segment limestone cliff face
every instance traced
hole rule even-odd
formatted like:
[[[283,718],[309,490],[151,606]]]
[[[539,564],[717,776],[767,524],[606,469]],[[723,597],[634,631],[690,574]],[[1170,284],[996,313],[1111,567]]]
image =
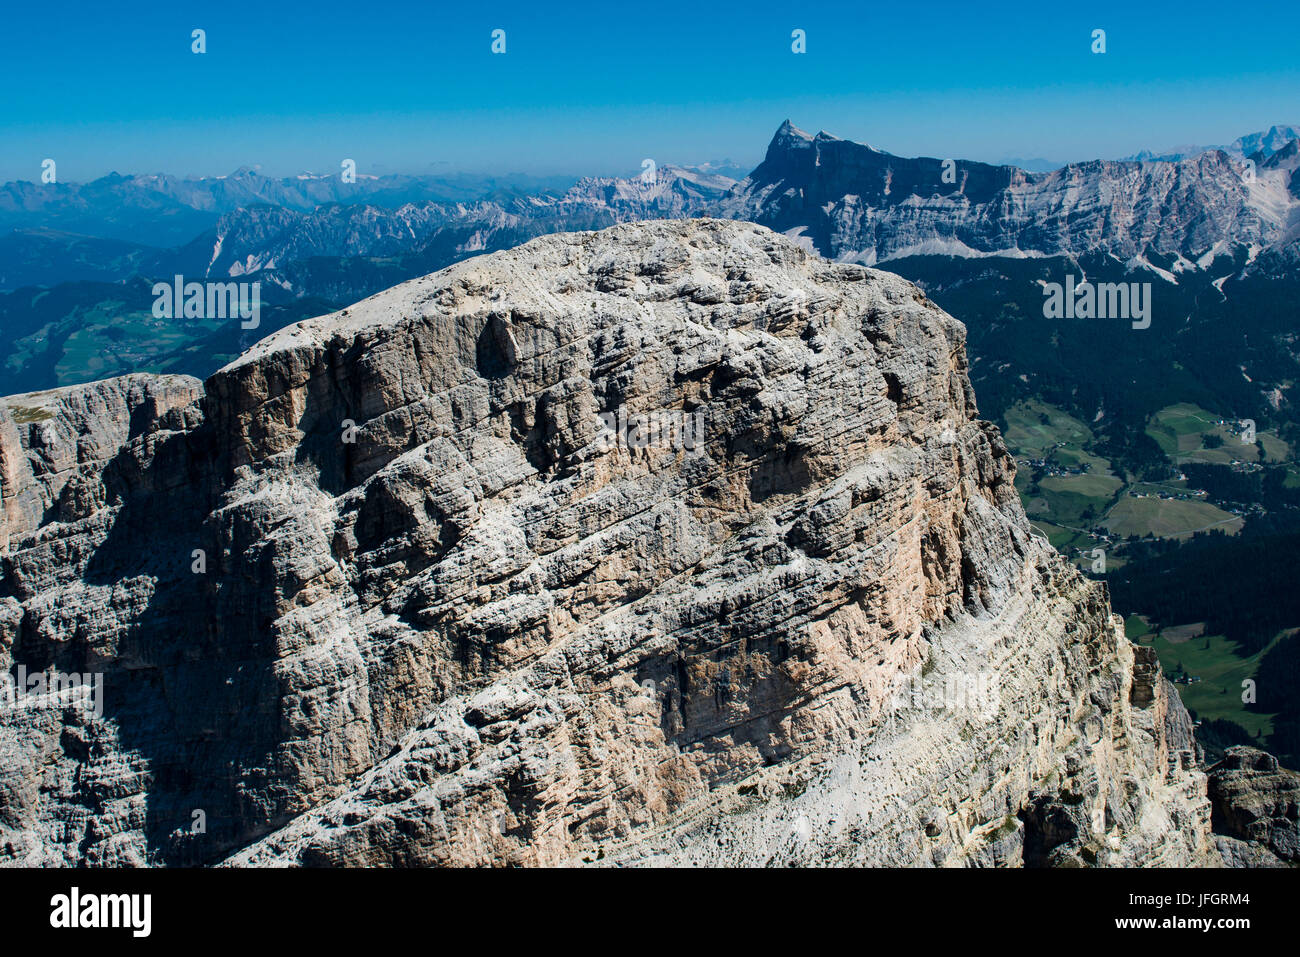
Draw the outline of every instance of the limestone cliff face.
[[[1247,746],[1235,746],[1228,749],[1223,758],[1208,770],[1208,787],[1217,846],[1225,862],[1237,866],[1284,867],[1300,864],[1300,773],[1283,768],[1272,755]]]
[[[978,419],[965,365],[964,328],[898,277],[809,255],[793,242],[751,224],[685,220],[550,236],[397,287],[340,313],[282,329],[207,381],[134,377],[5,400],[0,445],[5,537],[0,584],[0,666],[104,673],[102,714],[51,695],[0,711],[0,861],[35,864],[559,864],[563,863],[1184,864],[1213,859],[1204,776],[1195,770],[1189,720],[1155,663],[1127,642],[1104,594],[1030,533],[1012,485],[1013,464],[995,428]]]

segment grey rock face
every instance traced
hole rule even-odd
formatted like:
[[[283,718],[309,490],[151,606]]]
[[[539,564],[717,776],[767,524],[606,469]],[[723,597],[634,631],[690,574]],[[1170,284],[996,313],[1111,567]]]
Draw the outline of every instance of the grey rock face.
[[[137,377],[7,399],[0,435],[6,545],[0,560],[0,666],[103,674],[102,714],[50,694],[0,711],[0,860],[34,864],[537,864],[572,863],[1184,864],[1210,861],[1209,807],[1181,707],[1155,667],[1140,668],[1103,593],[1031,534],[1013,487],[1013,464],[995,428],[979,420],[966,370],[963,327],[897,276],[823,260],[759,226],[713,221],[644,223],[545,238],[461,264],[272,335],[207,381]],[[55,423],[58,445],[43,445],[44,421]]]
[[[416,202],[389,208],[367,205],[327,205],[306,209],[254,206],[230,211],[220,217],[206,262],[190,264],[210,276],[237,276],[264,270],[276,270],[314,256],[406,256],[439,266],[489,250],[507,248],[538,236],[566,230],[596,229],[622,222],[698,215],[736,182],[724,176],[667,167],[648,171],[639,178],[586,177],[561,194],[519,195],[456,203]]]
[[[506,248],[540,235],[646,219],[704,216],[751,221],[789,235],[829,259],[871,265],[914,254],[1027,257],[1107,253],[1133,265],[1159,269],[1171,281],[1179,270],[1210,268],[1216,256],[1240,255],[1244,263],[1295,256],[1300,192],[1294,141],[1271,155],[1256,154],[1249,169],[1244,159],[1215,149],[1170,162],[1092,161],[1041,174],[971,161],[900,157],[823,133],[811,136],[787,122],[776,132],[762,164],[740,183],[721,176],[664,166],[643,178],[585,178],[560,195],[501,197],[466,203],[415,202],[391,209],[362,205],[324,206],[311,210],[257,207],[232,211],[220,217],[210,249],[192,248],[184,269],[221,278],[256,273],[290,291],[339,294],[355,283],[368,289],[369,273],[325,279],[308,268],[312,257],[404,257],[405,268],[433,269],[483,251]]]
[[[1097,160],[1041,174],[971,161],[900,157],[823,133],[812,136],[786,123],[773,139],[763,163],[708,211],[711,215],[750,220],[799,237],[828,258],[870,264],[915,254],[1045,256],[1105,252],[1125,261],[1159,261],[1176,269],[1205,267],[1213,256],[1234,247],[1294,242],[1295,164],[1279,154],[1248,169],[1243,161],[1216,150],[1172,162],[1148,163]]]
[[[1300,774],[1281,767],[1273,755],[1247,746],[1235,746],[1228,749],[1223,759],[1208,770],[1208,792],[1212,805],[1212,822],[1220,848],[1226,860],[1248,866],[1278,866],[1300,862]]]

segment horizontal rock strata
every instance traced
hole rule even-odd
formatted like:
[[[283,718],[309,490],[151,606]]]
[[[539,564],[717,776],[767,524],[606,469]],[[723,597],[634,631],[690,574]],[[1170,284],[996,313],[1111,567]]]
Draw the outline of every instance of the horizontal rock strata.
[[[759,226],[683,220],[550,236],[404,284],[341,312],[278,331],[206,381],[137,376],[5,400],[1,429],[0,667],[104,675],[100,708],[50,693],[0,711],[0,861],[30,864],[472,865],[585,863],[1184,864],[1217,860],[1189,719],[1155,663],[1127,642],[1104,594],[1031,533],[1013,488],[1013,463],[995,427],[979,420],[967,374],[963,327],[900,278],[860,266],[829,263]]]

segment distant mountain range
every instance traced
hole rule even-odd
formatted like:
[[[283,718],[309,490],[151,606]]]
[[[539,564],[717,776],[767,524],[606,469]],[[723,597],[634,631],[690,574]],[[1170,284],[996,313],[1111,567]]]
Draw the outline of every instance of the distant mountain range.
[[[1239,137],[1230,144],[1218,146],[1189,146],[1177,147],[1158,153],[1148,150],[1123,158],[1127,161],[1148,162],[1176,162],[1202,153],[1218,150],[1238,158],[1246,158],[1261,154],[1264,159],[1269,157],[1300,137],[1300,127],[1289,125],[1273,125],[1268,130],[1249,134]]]
[[[1221,148],[1190,149],[1165,159],[1097,160],[1040,171],[955,158],[901,157],[824,133],[808,134],[787,121],[777,130],[760,165],[738,177],[723,164],[692,168],[647,165],[644,175],[540,181],[418,177],[270,179],[250,170],[214,180],[114,176],[82,185],[0,187],[0,374],[10,395],[142,371],[208,376],[281,327],[339,310],[408,279],[548,233],[598,229],[625,221],[707,217],[756,221],[831,259],[876,265],[902,276],[964,324],[970,376],[982,416],[1001,423],[1022,468],[1016,484],[1033,519],[1065,554],[1102,548],[1115,560],[1117,609],[1174,625],[1204,622],[1210,610],[1175,619],[1165,605],[1238,610],[1219,630],[1241,646],[1231,666],[1252,674],[1246,655],[1263,654],[1276,629],[1295,626],[1293,588],[1252,572],[1278,554],[1274,578],[1283,579],[1300,547],[1300,143],[1294,127],[1276,126]],[[260,283],[261,319],[253,329],[230,317],[155,316],[154,283],[184,279]],[[1149,323],[1048,316],[1043,292],[1072,280],[1145,286]],[[1219,743],[1260,740],[1259,715],[1272,715],[1271,748],[1300,762],[1300,699],[1278,691],[1260,711],[1230,707],[1232,690],[1217,706]],[[1173,540],[1186,530],[1223,529],[1226,521],[1243,530],[1185,551]],[[1180,470],[1195,467],[1217,504],[1204,519]],[[1238,439],[1230,424],[1246,420],[1259,430],[1259,448]],[[1283,648],[1287,661],[1300,661],[1300,638]],[[732,294],[744,295],[748,275],[739,267]]]
[[[703,216],[751,220],[797,237],[828,258],[872,264],[913,255],[1010,256],[1080,255],[1095,252],[1171,272],[1208,267],[1214,258],[1244,247],[1251,255],[1295,243],[1300,213],[1296,128],[1284,126],[1238,138],[1230,149],[1211,149],[1162,161],[1090,161],[1042,173],[960,159],[904,158],[824,133],[809,135],[786,121],[773,137],[763,162],[739,182],[714,168],[657,167],[636,178],[586,177],[573,182],[389,176],[344,183],[338,175],[272,179],[244,169],[229,177],[191,181],[164,176],[110,176],[84,185],[11,183],[0,189],[0,290],[75,280],[121,281],[136,275],[246,276],[270,271],[298,296],[319,294],[305,279],[322,273],[320,259],[342,262],[359,258],[383,260],[382,281],[405,279],[481,252],[510,247],[540,234],[645,219]],[[378,291],[367,277],[351,290],[358,296]],[[330,285],[346,297],[336,275]]]
[[[541,193],[568,188],[577,177],[538,177],[519,174],[504,178],[459,174],[450,176],[356,175],[353,182],[344,182],[341,172],[269,178],[250,168],[241,168],[226,177],[186,178],[157,174],[123,176],[116,172],[87,183],[39,184],[20,180],[0,186],[0,232],[11,229],[42,228],[165,247],[185,244],[201,231],[212,227],[220,215],[248,206],[263,205],[306,211],[328,204],[366,203],[385,208],[420,202],[464,202],[498,194]]]
[[[136,275],[240,276],[316,257],[399,257],[415,268],[438,268],[464,256],[513,245],[537,235],[564,230],[596,228],[628,220],[696,215],[737,181],[708,169],[660,167],[643,178],[589,177],[537,190],[485,182],[435,180],[388,177],[341,184],[338,176],[276,181],[247,171],[219,180],[178,180],[167,177],[107,177],[84,186],[11,183],[0,189],[0,291],[69,280],[121,281]]]
[[[937,273],[907,265],[934,256],[979,261],[1088,259],[1175,283],[1202,274],[1214,297],[1232,294],[1229,276],[1299,272],[1300,186],[1295,128],[1278,126],[1237,139],[1238,150],[1256,148],[1248,158],[1218,148],[1167,161],[1091,161],[1041,173],[961,159],[900,157],[825,133],[808,134],[786,121],[771,140],[764,161],[740,180],[726,174],[724,163],[700,167],[648,166],[643,175],[536,181],[525,178],[362,176],[347,184],[337,175],[272,179],[250,169],[213,179],[113,175],[84,185],[11,183],[0,189],[0,365],[16,388],[30,389],[152,367],[205,375],[281,323],[352,302],[473,255],[508,248],[544,233],[601,228],[625,221],[703,216],[754,221],[788,235],[830,259],[877,264],[939,284],[966,273],[952,265]],[[148,313],[150,284],[179,275],[191,279],[259,281],[267,309],[256,331],[209,321],[158,325]]]
[[[964,160],[903,158],[823,133],[812,136],[786,122],[773,139],[764,162],[717,204],[714,215],[754,221],[806,239],[826,257],[870,264],[913,255],[999,256],[1018,257],[1104,253],[1139,265],[1155,259],[1170,260],[1175,271],[1207,267],[1215,257],[1237,247],[1260,249],[1294,241],[1300,184],[1296,177],[1296,141],[1266,157],[1256,153],[1254,169],[1218,150],[1170,163],[1146,163],[1097,160],[1041,174]]]

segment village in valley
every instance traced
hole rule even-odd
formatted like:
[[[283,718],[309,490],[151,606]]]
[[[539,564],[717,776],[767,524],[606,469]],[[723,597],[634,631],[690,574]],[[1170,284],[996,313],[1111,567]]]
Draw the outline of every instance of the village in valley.
[[[1187,403],[1168,406],[1149,419],[1146,431],[1170,461],[1166,477],[1140,479],[1122,472],[1101,454],[1093,429],[1080,419],[1042,401],[1030,400],[1013,405],[1005,414],[1005,436],[1019,466],[1016,484],[1031,525],[1087,574],[1100,579],[1123,568],[1137,550],[1173,549],[1197,536],[1208,534],[1238,535],[1248,519],[1266,514],[1267,504],[1234,488],[1250,488],[1267,468],[1286,467],[1288,488],[1300,486],[1300,478],[1290,446],[1275,434]],[[1199,720],[1222,717],[1243,726],[1250,735],[1265,736],[1272,730],[1268,716],[1244,708],[1241,683],[1252,679],[1264,650],[1249,653],[1223,636],[1207,633],[1204,622],[1158,621],[1147,615],[1127,614],[1125,631],[1131,640],[1156,647],[1165,670]]]

